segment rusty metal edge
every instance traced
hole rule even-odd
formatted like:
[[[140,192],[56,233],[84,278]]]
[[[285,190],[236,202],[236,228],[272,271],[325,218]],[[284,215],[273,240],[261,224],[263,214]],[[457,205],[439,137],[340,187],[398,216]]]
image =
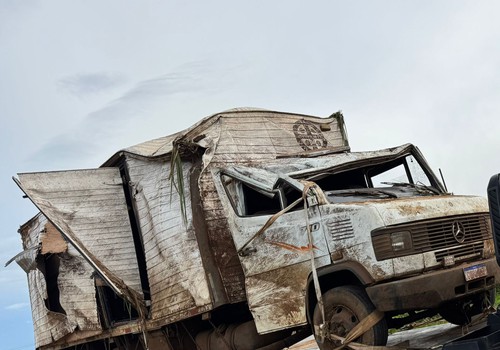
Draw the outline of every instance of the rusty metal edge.
[[[196,157],[196,160],[193,165],[190,177],[191,199],[193,224],[195,235],[197,240],[201,258],[204,268],[207,280],[210,287],[210,293],[213,305],[213,308],[229,303],[229,299],[225,290],[222,278],[211,250],[208,235],[208,229],[205,221],[203,208],[201,206],[202,201],[200,193],[199,180],[202,169],[201,157]]]

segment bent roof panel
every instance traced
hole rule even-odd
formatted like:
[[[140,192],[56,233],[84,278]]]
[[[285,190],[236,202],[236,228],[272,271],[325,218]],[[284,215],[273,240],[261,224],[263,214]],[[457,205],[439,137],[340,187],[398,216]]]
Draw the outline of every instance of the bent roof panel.
[[[417,147],[411,144],[405,144],[400,146],[374,151],[348,152],[322,156],[313,158],[282,158],[271,161],[253,164],[251,169],[256,169],[263,170],[269,174],[269,178],[276,176],[281,176],[285,175],[294,178],[303,176],[301,175],[324,171],[328,171],[337,167],[365,161],[370,163],[374,163],[378,161],[385,161],[388,159],[394,159],[410,152],[414,152],[418,157],[423,158]],[[231,169],[236,167],[227,167]],[[226,167],[221,168],[226,169]]]
[[[158,157],[167,155],[172,152],[174,143],[180,142],[206,148],[215,144],[231,145],[236,147],[229,148],[229,153],[236,153],[247,145],[251,147],[271,147],[273,152],[273,158],[283,150],[293,149],[298,152],[310,149],[349,146],[341,113],[337,113],[329,117],[324,118],[292,113],[279,112],[253,108],[238,108],[208,116],[192,126],[180,132],[126,148],[118,152],[106,162],[102,166],[111,166],[122,153],[128,153],[144,157]],[[249,130],[245,127],[253,117],[256,121]],[[220,126],[222,120],[231,125]],[[266,123],[261,122],[266,119]]]

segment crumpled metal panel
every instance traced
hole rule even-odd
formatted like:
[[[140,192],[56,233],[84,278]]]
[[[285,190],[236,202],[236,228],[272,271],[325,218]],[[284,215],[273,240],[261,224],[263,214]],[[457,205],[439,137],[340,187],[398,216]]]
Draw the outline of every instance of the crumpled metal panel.
[[[298,210],[285,213],[281,215],[259,236],[254,236],[266,223],[270,219],[270,215],[261,215],[242,217],[236,215],[225,195],[218,173],[214,172],[215,183],[228,219],[228,223],[237,250],[246,249],[239,257],[244,272],[246,293],[249,306],[259,333],[266,333],[306,323],[305,303],[304,299],[308,277],[312,270],[312,254],[315,258],[315,268],[326,265],[331,261],[318,206],[306,210],[299,206]],[[309,241],[307,229],[308,223],[311,228],[312,241]]]
[[[237,254],[234,242],[228,226],[228,213],[223,207],[217,194],[213,178],[211,172],[205,171],[200,177],[199,183],[203,209],[208,232],[208,237],[215,261],[219,269],[227,297],[230,302],[238,302],[246,300],[243,270]]]
[[[379,212],[386,226],[407,222],[409,216],[414,221],[428,219],[436,217],[436,213],[440,213],[439,216],[450,216],[474,213],[489,213],[487,199],[483,197],[464,196],[454,195],[449,196],[429,197],[402,199],[395,202],[386,201],[370,202],[370,206]]]
[[[229,302],[237,302],[246,300],[243,273],[227,222],[227,214],[221,204],[214,185],[210,168],[231,164],[243,164],[252,165],[258,162],[275,160],[278,156],[286,154],[299,154],[316,150],[341,149],[348,150],[348,142],[342,116],[337,114],[327,118],[321,118],[304,115],[255,109],[234,109],[207,117],[191,127],[176,134],[134,146],[117,153],[103,165],[112,165],[121,154],[131,154],[153,158],[171,154],[174,145],[185,146],[184,150],[204,149],[202,157],[203,168],[199,181],[199,187],[208,235],[208,238],[214,259],[219,269]]]
[[[312,172],[319,173],[326,171],[333,170],[339,167],[347,167],[356,162],[360,168],[364,162],[373,164],[378,161],[383,162],[396,158],[413,150],[418,153],[418,149],[413,144],[405,144],[400,146],[374,151],[352,152],[346,152],[313,158],[302,159],[300,158],[292,158],[280,159],[268,162],[264,165],[257,166],[265,166],[268,171],[276,173],[284,173],[294,177],[301,177],[301,175],[307,174]]]
[[[100,263],[102,271],[108,270],[120,279],[130,288],[142,296],[142,290],[135,251],[122,182],[118,168],[95,169],[68,171],[19,174],[19,184],[34,203],[58,228],[66,232],[79,241],[77,245],[91,253]]]
[[[179,313],[200,308],[204,310],[211,307],[211,297],[192,223],[191,200],[189,184],[189,174],[192,166],[188,161],[182,164],[184,190],[182,194],[185,200],[186,215],[185,222],[182,216],[180,196],[168,178],[170,173],[171,162],[163,160],[140,159],[132,157],[127,157],[127,165],[133,191],[144,247],[152,302],[151,309],[152,322]],[[176,185],[180,191],[180,186],[176,178]]]
[[[45,301],[48,297],[47,287],[43,273],[38,268],[32,269],[28,272],[28,283],[32,312],[35,336],[35,346],[37,347],[49,345],[58,340],[70,334],[82,332],[86,334],[90,332],[94,335],[102,332],[97,310],[94,282],[92,276],[95,270],[70,246],[61,256],[58,277],[59,301],[66,314],[53,312],[47,309]],[[47,220],[41,213],[20,228],[24,248],[28,250],[32,247],[37,247],[41,244],[47,225],[50,225]]]
[[[146,157],[157,157],[171,153],[173,140],[186,140],[198,144],[204,148],[209,148],[211,143],[223,145],[220,154],[231,152],[242,152],[245,158],[256,159],[265,154],[267,150],[272,149],[268,156],[275,158],[277,154],[301,153],[307,151],[326,148],[342,147],[349,146],[342,118],[338,115],[327,118],[322,118],[305,115],[252,108],[238,108],[208,116],[189,128],[175,134],[149,141],[124,149],[116,154],[124,152]],[[220,130],[223,134],[219,143],[218,137],[212,134],[210,140],[200,139],[201,135],[206,135],[217,129],[217,124],[224,125]],[[117,155],[108,160],[104,165],[109,165]]]
[[[159,138],[152,140],[136,145],[130,147],[124,150],[124,152],[130,153],[135,155],[147,157],[153,157],[162,156],[171,152],[172,150],[172,142],[176,137],[179,133]]]
[[[217,120],[212,122],[212,126],[203,130],[195,129],[177,138],[177,142],[195,142],[205,148],[213,148],[213,161],[234,162],[254,162],[258,160],[273,159],[280,155],[340,147],[348,145],[343,133],[343,125],[335,118],[319,118],[264,111],[245,112],[220,114]],[[206,137],[200,140],[201,135]],[[208,163],[204,160],[205,166]],[[215,147],[210,147],[212,143]]]
[[[306,317],[305,300],[307,280],[312,268],[311,262],[308,260],[282,268],[268,271],[255,275],[247,277],[246,282],[246,287],[248,291],[248,300],[250,309],[254,317],[258,332],[262,334],[299,325],[305,325],[307,321]],[[325,256],[315,259],[315,266],[318,268],[329,264],[330,260],[328,256]]]
[[[39,253],[40,248],[37,244],[37,246],[31,247],[27,249],[22,251],[8,261],[4,266],[8,266],[12,261],[16,261],[17,264],[27,273],[28,273],[36,268],[36,258]]]
[[[214,184],[214,179],[210,169],[221,167],[226,167],[230,164],[252,166],[260,164],[262,168],[266,167],[268,162],[274,162],[279,154],[300,153],[310,150],[332,148],[348,145],[344,130],[343,120],[339,118],[320,118],[261,110],[237,110],[207,118],[177,137],[176,143],[193,142],[205,149],[203,156],[203,163],[205,168],[200,177],[199,186],[213,254],[219,268],[228,297],[231,303],[246,300],[244,276],[228,223],[228,210],[222,206]],[[270,187],[274,179],[268,179]]]
[[[224,173],[230,176],[267,191],[272,191],[275,187],[276,184],[279,179],[278,174],[254,167],[249,167],[240,165],[238,166],[228,167],[224,168]]]

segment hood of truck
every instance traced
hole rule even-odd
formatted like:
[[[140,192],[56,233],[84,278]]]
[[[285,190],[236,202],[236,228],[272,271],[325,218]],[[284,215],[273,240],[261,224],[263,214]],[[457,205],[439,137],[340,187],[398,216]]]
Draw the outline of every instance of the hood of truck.
[[[381,260],[377,260],[370,232],[374,230],[390,226],[440,218],[460,216],[470,214],[488,214],[488,207],[486,198],[474,196],[439,195],[435,196],[410,197],[325,205],[323,211],[329,249],[335,262],[352,261],[360,262],[375,281],[385,280],[399,276],[420,273],[426,269],[432,269],[443,264],[435,258],[435,251],[430,251]]]
[[[475,213],[488,213],[488,203],[486,198],[477,196],[465,196],[443,195],[441,196],[413,197],[401,199],[378,201],[366,202],[368,206],[377,211],[385,225],[386,226],[439,217],[451,216]]]

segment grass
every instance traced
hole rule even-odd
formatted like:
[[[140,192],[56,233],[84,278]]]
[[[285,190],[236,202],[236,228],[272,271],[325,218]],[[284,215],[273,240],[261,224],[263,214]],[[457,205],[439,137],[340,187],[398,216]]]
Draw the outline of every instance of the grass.
[[[444,324],[448,322],[442,319],[440,315],[436,315],[436,316],[425,318],[421,320],[411,323],[402,327],[398,329],[390,329],[388,334],[392,334],[401,331],[410,329],[427,327],[437,325]],[[496,285],[496,292],[494,306],[495,308],[499,307],[500,303],[500,285]],[[398,318],[403,317],[408,314],[403,314],[395,317]]]

